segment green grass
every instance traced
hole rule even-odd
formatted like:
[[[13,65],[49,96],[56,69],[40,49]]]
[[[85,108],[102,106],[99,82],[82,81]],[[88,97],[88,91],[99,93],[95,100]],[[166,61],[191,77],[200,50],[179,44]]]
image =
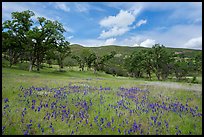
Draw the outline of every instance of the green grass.
[[[24,70],[16,69],[19,67],[10,68],[2,67],[2,126],[5,126],[3,133],[12,135],[17,134],[23,134],[27,129],[29,134],[51,134],[62,135],[71,134],[72,130],[76,134],[124,134],[126,129],[126,135],[132,126],[135,119],[137,124],[141,124],[140,130],[129,134],[142,134],[141,129],[143,130],[143,134],[176,134],[177,131],[176,126],[181,130],[181,134],[189,134],[189,132],[195,135],[202,135],[202,117],[194,116],[188,111],[181,112],[166,111],[158,107],[155,113],[147,105],[154,103],[162,104],[163,101],[166,105],[179,102],[186,106],[187,99],[189,108],[194,108],[198,105],[198,109],[196,113],[202,113],[202,91],[201,84],[196,84],[172,82],[162,82],[146,81],[143,79],[137,79],[121,77],[116,77],[100,72],[94,75],[93,71],[89,71],[81,72],[74,69],[70,70],[65,68],[65,72],[59,72],[57,66],[50,68],[45,68],[40,71],[29,72]],[[119,94],[124,94],[124,91],[119,90],[120,87],[130,88],[133,87],[137,87],[143,90],[147,89],[150,92],[138,92],[134,95],[138,98],[138,102],[137,106],[132,99],[126,97],[122,98]],[[55,88],[63,93],[66,92],[66,95],[62,94],[59,98],[54,98],[54,91],[50,92],[46,90],[39,91],[32,89],[32,94],[28,96],[24,97],[26,91],[30,91],[31,86],[38,87],[42,87]],[[64,109],[60,106],[66,106],[66,111],[70,108],[70,114],[62,122],[62,111]],[[150,126],[150,122],[155,123],[151,120],[151,116],[159,116],[157,121],[161,122],[161,126],[156,125]],[[31,109],[32,105],[32,100],[36,100],[35,109],[40,106],[40,101],[43,106],[39,112]],[[43,118],[45,117],[47,112],[51,114],[54,110],[57,112],[55,120],[52,116],[49,120]],[[124,100],[124,105],[133,110],[133,113],[117,104],[120,100]],[[87,111],[81,105],[76,106],[77,103],[81,103],[85,100],[89,107]],[[81,120],[79,112],[84,111],[85,118]],[[104,87],[110,87],[110,90],[99,90],[100,86]],[[115,122],[111,123],[111,128],[107,127],[107,122],[111,122],[113,117]],[[55,108],[51,109],[51,103],[58,101]],[[72,89],[70,86],[78,86],[80,92],[75,92],[76,88]],[[30,124],[30,119],[32,124],[31,129],[28,130],[27,124]],[[163,120],[168,121],[169,126],[167,129]],[[26,109],[26,114],[22,118],[22,113],[25,107]],[[98,124],[93,120],[98,115]],[[100,118],[104,118],[104,124],[100,123]],[[55,133],[52,133],[52,129],[49,127],[51,123]],[[9,102],[4,102],[5,97],[9,99]],[[143,97],[146,97],[145,102],[142,104]],[[21,91],[20,87],[23,87],[25,91]],[[38,128],[38,124],[42,124],[40,129]],[[3,109],[7,104],[10,107]],[[48,102],[48,108],[44,106]],[[117,132],[119,127],[121,133]],[[86,119],[88,119],[88,124],[86,124]],[[148,112],[143,112],[144,110],[148,110]],[[41,128],[45,131],[42,133]],[[84,91],[88,92],[84,95]],[[90,101],[92,102],[92,106],[90,105]],[[98,129],[102,127],[102,131]],[[120,118],[118,115],[121,113]],[[99,88],[97,90],[93,88]]]

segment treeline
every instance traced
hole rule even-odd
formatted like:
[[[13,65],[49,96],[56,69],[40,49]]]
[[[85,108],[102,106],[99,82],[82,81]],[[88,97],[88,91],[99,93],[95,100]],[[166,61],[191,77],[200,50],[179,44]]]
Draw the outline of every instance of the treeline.
[[[194,76],[194,78],[202,72],[202,53],[200,52],[194,56],[190,58],[185,57],[182,53],[175,54],[175,52],[171,52],[167,50],[165,46],[158,44],[153,45],[152,48],[147,48],[140,50],[136,50],[130,55],[124,55],[118,54],[114,51],[110,51],[107,53],[100,56],[93,51],[88,48],[85,48],[76,52],[75,53],[71,52],[70,44],[65,38],[63,34],[65,31],[62,24],[57,21],[52,21],[47,19],[43,17],[37,17],[37,19],[32,18],[35,14],[31,11],[27,10],[22,12],[13,12],[11,16],[12,16],[12,20],[7,20],[2,23],[2,57],[9,61],[11,67],[13,65],[18,63],[29,62],[28,70],[32,71],[35,66],[39,72],[42,67],[42,63],[46,63],[50,65],[55,64],[59,65],[59,69],[62,70],[66,66],[78,66],[81,71],[86,71],[85,68],[88,70],[103,71],[109,74],[120,76],[127,76],[139,78],[147,78],[152,79],[153,75],[157,77],[158,80],[165,80],[171,77],[175,77],[179,80],[183,79],[187,76]]]
[[[195,55],[194,57],[190,58],[185,58],[183,53],[180,53],[176,54],[173,52],[168,52],[164,45],[156,44],[151,48],[133,52],[129,57],[125,59],[125,65],[130,76],[135,77],[144,77],[145,74],[150,80],[152,78],[152,74],[155,74],[158,80],[165,80],[169,78],[169,76],[175,76],[178,80],[185,79],[187,75],[188,76],[190,75],[195,77],[202,72],[202,56],[201,52]]]

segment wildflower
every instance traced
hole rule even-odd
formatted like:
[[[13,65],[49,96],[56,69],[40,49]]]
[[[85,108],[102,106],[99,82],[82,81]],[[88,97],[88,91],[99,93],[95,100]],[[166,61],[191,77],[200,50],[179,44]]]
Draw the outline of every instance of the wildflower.
[[[101,119],[101,123],[103,124],[104,123],[104,119],[102,117]]]
[[[32,125],[33,124],[27,124],[27,128],[30,128]]]
[[[115,125],[112,129],[113,132],[115,128]]]
[[[137,127],[138,129],[138,124],[137,126],[135,119],[133,125],[134,126],[132,126],[134,131],[136,131]]]
[[[108,122],[107,125],[109,128],[111,126],[111,122]]]
[[[40,107],[38,107],[38,113],[40,111]]]
[[[29,133],[27,129],[24,133],[24,135],[29,135]]]
[[[118,133],[121,133],[120,129],[118,127]]]
[[[2,132],[4,132],[4,129],[7,127],[5,126],[2,127]]]
[[[50,128],[52,128],[52,122],[50,125]]]
[[[72,129],[71,135],[75,134],[74,133],[74,131]]]
[[[114,118],[112,116],[112,124],[114,122]]]
[[[128,130],[128,134],[130,134],[131,130]]]
[[[5,102],[9,102],[8,98],[5,98],[4,102],[7,103]]]
[[[41,128],[42,132],[43,134],[44,132],[44,128]]]

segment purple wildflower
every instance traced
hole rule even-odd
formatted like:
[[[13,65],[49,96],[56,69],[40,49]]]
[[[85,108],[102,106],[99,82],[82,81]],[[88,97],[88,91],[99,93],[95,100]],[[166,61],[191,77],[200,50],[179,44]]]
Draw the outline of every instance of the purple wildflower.
[[[111,122],[108,122],[107,125],[109,128],[111,126]]]
[[[24,133],[24,135],[29,135],[29,133],[27,129]]]
[[[9,102],[8,98],[5,98],[4,102],[7,103],[5,102]]]
[[[120,129],[118,127],[118,133],[121,133]]]
[[[44,132],[44,128],[41,128],[42,132],[43,134]]]

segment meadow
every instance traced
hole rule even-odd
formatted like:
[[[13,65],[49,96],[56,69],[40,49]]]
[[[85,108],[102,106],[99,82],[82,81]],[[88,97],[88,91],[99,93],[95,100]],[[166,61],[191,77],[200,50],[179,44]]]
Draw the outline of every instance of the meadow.
[[[60,72],[47,68],[43,69],[39,72],[30,72],[23,70],[14,69],[2,67],[2,135],[20,135],[24,134],[35,135],[118,135],[192,135],[202,135],[202,84],[195,84],[174,82],[152,81],[147,81],[143,79],[137,79],[125,77],[116,77],[100,72],[95,74],[91,71],[84,72],[72,70],[64,72]]]

